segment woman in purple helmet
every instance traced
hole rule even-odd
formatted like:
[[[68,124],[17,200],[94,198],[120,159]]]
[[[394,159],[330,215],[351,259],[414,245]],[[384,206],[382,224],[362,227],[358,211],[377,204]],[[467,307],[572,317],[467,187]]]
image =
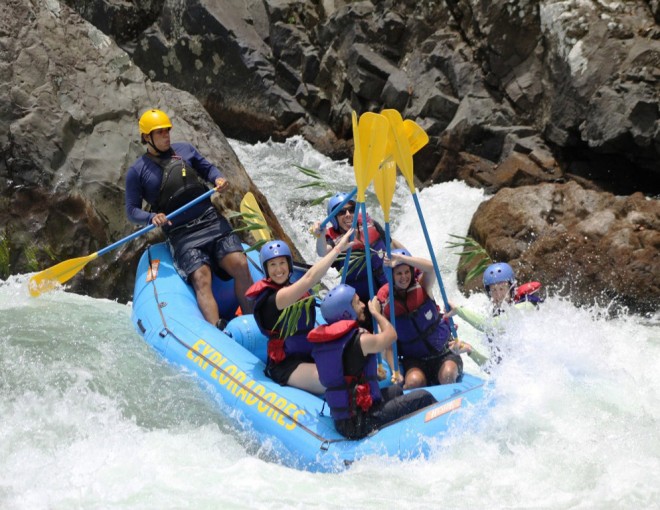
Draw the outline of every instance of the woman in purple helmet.
[[[284,310],[297,302],[310,296],[308,291],[319,282],[340,253],[347,249],[352,229],[337,241],[337,245],[316,263],[299,279],[291,284],[290,279],[293,267],[293,261],[290,249],[284,241],[278,240],[267,242],[260,250],[260,260],[265,277],[251,286],[246,293],[246,297],[254,302],[254,318],[262,333],[268,337],[266,375],[279,384],[293,386],[317,394],[322,394],[325,389],[319,381],[318,371],[311,355],[311,346],[307,340],[307,333],[316,325],[315,306],[304,306],[293,332],[280,321],[280,317]]]
[[[391,267],[393,271],[395,323],[398,338],[397,343],[397,352],[403,367],[403,388],[408,389],[441,384],[448,384],[456,382],[463,372],[463,364],[460,356],[451,351],[448,345],[451,335],[449,324],[444,318],[432,296],[432,289],[436,279],[432,262],[428,259],[412,256],[406,249],[396,249],[391,251],[391,260],[385,258],[385,265]],[[390,285],[385,283],[376,294],[384,309],[384,315],[390,317]],[[391,351],[387,352],[388,361],[392,367]]]

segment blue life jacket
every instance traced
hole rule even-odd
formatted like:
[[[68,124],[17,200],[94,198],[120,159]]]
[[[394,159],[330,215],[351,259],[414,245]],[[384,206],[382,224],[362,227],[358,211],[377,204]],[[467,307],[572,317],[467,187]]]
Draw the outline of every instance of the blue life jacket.
[[[312,353],[317,366],[320,381],[326,389],[325,396],[326,401],[330,408],[332,419],[339,420],[351,418],[361,411],[367,413],[372,405],[382,400],[377,378],[377,357],[373,354],[368,355],[366,363],[362,373],[356,376],[345,375],[342,358],[344,347],[356,335],[362,334],[356,320],[342,320],[329,325],[323,325],[316,328],[309,333],[308,338],[313,346]],[[365,404],[365,399],[369,401],[368,405]]]
[[[268,357],[274,362],[280,362],[289,354],[311,354],[312,350],[312,346],[307,339],[308,332],[313,329],[316,321],[316,307],[311,305],[307,311],[307,307],[303,307],[300,318],[298,320],[296,332],[285,339],[281,338],[282,333],[279,329],[275,330],[269,330],[264,328],[260,322],[258,314],[255,314],[255,320],[261,332],[269,338],[268,343]],[[264,278],[251,286],[246,292],[246,298],[256,301],[254,307],[255,311],[265,302],[266,298],[284,287],[273,282],[269,279]],[[301,299],[310,296],[307,292]]]
[[[406,291],[406,300],[404,301],[395,294],[395,310],[397,338],[397,352],[399,356],[404,357],[425,358],[442,353],[446,350],[450,335],[449,325],[443,320],[435,302],[416,280]],[[383,315],[389,317],[390,312],[389,299],[389,285],[385,284],[377,293],[379,300],[384,303]]]

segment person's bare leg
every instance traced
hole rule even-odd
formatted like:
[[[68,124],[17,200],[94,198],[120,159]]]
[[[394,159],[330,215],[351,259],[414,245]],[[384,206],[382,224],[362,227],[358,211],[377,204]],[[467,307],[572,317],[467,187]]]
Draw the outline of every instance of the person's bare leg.
[[[315,363],[301,363],[298,366],[290,376],[287,382],[287,385],[305,390],[316,395],[320,395],[325,392],[325,388],[320,382],[317,368]]]
[[[207,321],[215,326],[220,318],[217,303],[212,291],[212,273],[209,265],[203,265],[192,273],[189,278],[195,291],[198,305],[204,317]]]
[[[458,366],[454,361],[448,360],[441,365],[438,375],[438,379],[441,385],[455,383],[458,377]]]
[[[411,389],[426,386],[426,378],[423,371],[421,369],[414,367],[416,368],[412,368],[405,373],[404,389]]]
[[[253,312],[253,302],[249,300],[245,297],[245,293],[253,283],[248,264],[247,257],[243,252],[233,252],[228,254],[221,260],[219,265],[234,279],[234,291],[243,313],[248,314]]]

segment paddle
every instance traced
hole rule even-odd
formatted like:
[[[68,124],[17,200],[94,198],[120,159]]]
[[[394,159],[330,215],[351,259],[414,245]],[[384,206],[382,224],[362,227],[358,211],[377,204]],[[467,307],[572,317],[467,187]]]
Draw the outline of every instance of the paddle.
[[[429,138],[423,128],[410,119],[403,120],[403,128],[410,147],[410,151],[413,155],[426,145],[428,144]]]
[[[422,136],[421,129],[415,123],[416,128],[409,123],[408,128],[405,128],[405,123],[402,119],[400,114],[397,110],[388,109],[381,112],[389,121],[394,139],[393,147],[395,160],[406,180],[411,192],[422,228],[441,293],[445,308],[448,312],[450,308],[433,248],[423,216],[416,192],[414,183],[412,154],[406,131],[408,129],[414,132],[414,136],[416,141],[416,145],[425,145],[428,141],[428,137],[425,132]],[[451,332],[453,338],[457,338],[456,330],[452,318],[449,318],[449,324]]]
[[[268,241],[272,239],[272,237],[267,225],[264,215],[254,196],[251,192],[247,192],[240,203],[240,211],[244,218],[252,220],[254,224],[262,225],[262,227],[253,229],[250,230],[256,242],[263,241]]]
[[[353,220],[353,226],[357,225],[358,211],[362,211],[362,228],[364,236],[365,254],[368,282],[371,299],[374,294],[368,229],[367,225],[366,204],[365,192],[384,158],[388,140],[387,134],[389,128],[387,119],[380,115],[372,112],[362,113],[358,126],[357,114],[353,111],[352,116],[354,139],[354,159],[353,164],[357,187],[356,213]],[[346,252],[342,282],[345,282],[350,257],[351,247]]]
[[[387,257],[391,260],[391,239],[389,217],[390,209],[396,185],[396,161],[391,160],[384,163],[374,177],[374,188],[381,207],[383,211],[385,223],[386,245]],[[390,321],[394,327],[396,326],[395,319],[394,287],[393,278],[393,268],[387,267],[386,273],[389,286]],[[395,341],[392,345],[394,371],[393,376],[393,380],[398,380],[399,372],[397,346]]]
[[[130,235],[90,255],[67,260],[40,272],[34,275],[29,279],[28,286],[31,296],[36,297],[55,288],[59,284],[63,284],[84,268],[87,263],[144,234],[155,228],[154,223],[149,225]],[[211,196],[217,190],[214,188],[209,190],[197,198],[175,210],[167,216],[167,219],[172,219],[197,204]]]
[[[410,145],[411,153],[414,154],[420,150],[424,146],[428,143],[429,139],[424,130],[412,120],[404,120],[404,129]],[[345,204],[353,199],[357,192],[357,187],[355,187],[347,196],[320,224],[320,228],[321,230],[332,220]],[[388,143],[388,149],[387,153],[391,155],[390,145]]]

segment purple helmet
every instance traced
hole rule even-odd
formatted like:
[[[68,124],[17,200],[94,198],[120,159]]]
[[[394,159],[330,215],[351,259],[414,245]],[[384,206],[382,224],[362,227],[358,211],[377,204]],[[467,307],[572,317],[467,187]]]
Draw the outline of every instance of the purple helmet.
[[[345,200],[348,195],[349,194],[341,192],[336,194],[328,200],[327,210],[328,216]],[[337,219],[336,215],[331,218],[330,222],[335,230],[339,228]],[[356,203],[351,201],[346,202],[349,203]]]
[[[352,305],[353,297],[356,293],[354,288],[345,284],[340,284],[328,292],[321,304],[320,309],[323,316],[327,323],[331,324],[340,320],[357,320],[357,314]]]
[[[494,263],[487,267],[483,276],[483,283],[487,294],[491,294],[489,289],[491,285],[502,282],[509,282],[510,286],[514,286],[516,282],[515,275],[510,265],[506,263]]]
[[[293,262],[291,251],[287,244],[281,240],[273,240],[263,245],[260,251],[260,263],[266,277],[268,277],[268,272],[266,266],[267,261],[282,256],[286,257],[289,265],[289,271],[292,272]]]

